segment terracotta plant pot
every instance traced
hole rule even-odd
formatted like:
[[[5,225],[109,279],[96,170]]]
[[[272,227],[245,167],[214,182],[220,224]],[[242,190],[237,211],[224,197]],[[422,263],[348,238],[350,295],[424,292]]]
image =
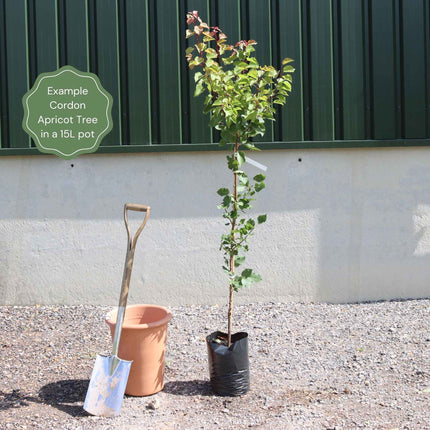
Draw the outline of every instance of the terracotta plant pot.
[[[212,388],[215,394],[222,396],[240,396],[246,394],[250,388],[249,362],[248,349],[248,334],[245,332],[240,332],[232,335],[232,343],[230,347],[217,342],[221,339],[227,339],[227,334],[222,332],[217,331],[206,337],[209,363],[210,380]]]
[[[168,309],[155,305],[138,304],[127,306],[119,345],[118,358],[133,361],[131,367],[125,393],[134,396],[144,396],[154,394],[163,389],[164,382],[165,351],[167,336],[167,326],[173,315]],[[106,316],[106,321],[110,328],[112,339],[114,335],[117,315],[117,310],[113,310]]]

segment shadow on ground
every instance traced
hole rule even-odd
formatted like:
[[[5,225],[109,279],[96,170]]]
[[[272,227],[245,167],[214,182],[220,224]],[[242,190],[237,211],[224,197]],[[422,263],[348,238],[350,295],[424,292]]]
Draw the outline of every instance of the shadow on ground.
[[[83,404],[89,383],[88,379],[81,380],[75,379],[69,380],[62,380],[47,384],[40,389],[39,394],[39,400],[68,414],[74,417],[84,416],[88,416],[88,413],[83,410]]]
[[[167,382],[164,386],[163,391],[169,394],[175,395],[190,396],[200,395],[209,396],[213,395],[211,387],[209,381],[201,380],[193,380],[189,381],[175,381]]]
[[[0,390],[0,411],[9,410],[7,409],[29,406],[29,403],[36,403],[41,402],[39,398],[33,396],[27,395],[20,390],[22,389],[14,389],[13,391],[7,392]]]

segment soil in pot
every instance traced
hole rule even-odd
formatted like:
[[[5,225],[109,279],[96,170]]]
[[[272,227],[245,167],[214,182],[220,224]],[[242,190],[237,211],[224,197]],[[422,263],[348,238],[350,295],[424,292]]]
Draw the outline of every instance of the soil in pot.
[[[207,336],[206,340],[208,352],[210,379],[212,388],[215,393],[222,396],[238,396],[246,394],[249,390],[250,385],[249,370],[248,343],[248,334],[244,332],[240,332],[232,335],[232,344],[228,348],[227,339],[227,334],[222,332],[217,331]]]

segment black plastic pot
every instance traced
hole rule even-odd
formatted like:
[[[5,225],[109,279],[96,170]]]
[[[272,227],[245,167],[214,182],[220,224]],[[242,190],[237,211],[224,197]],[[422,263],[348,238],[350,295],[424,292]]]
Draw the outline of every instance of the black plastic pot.
[[[232,343],[230,348],[222,344],[215,341],[218,337],[226,338],[227,334],[217,331],[206,337],[208,352],[210,380],[213,391],[217,394],[223,396],[238,396],[246,394],[249,390],[250,385],[249,370],[248,343],[248,334],[245,332],[240,332],[232,335]]]

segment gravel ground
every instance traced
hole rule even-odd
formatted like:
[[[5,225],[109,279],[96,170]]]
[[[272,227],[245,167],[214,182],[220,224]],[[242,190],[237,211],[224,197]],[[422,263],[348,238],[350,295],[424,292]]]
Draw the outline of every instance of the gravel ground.
[[[83,411],[82,406],[96,353],[109,353],[110,338],[103,318],[108,308],[91,306],[62,306],[0,307],[0,347],[1,355],[0,378],[0,429],[9,429],[211,429],[430,429],[430,299],[345,305],[264,303],[237,306],[235,310],[235,326],[250,333],[251,390],[246,396],[235,398],[213,396],[208,380],[205,335],[217,329],[224,329],[226,308],[215,306],[187,306],[171,308],[174,317],[169,325],[164,391],[149,397],[125,397],[120,417],[111,418],[91,417]]]

